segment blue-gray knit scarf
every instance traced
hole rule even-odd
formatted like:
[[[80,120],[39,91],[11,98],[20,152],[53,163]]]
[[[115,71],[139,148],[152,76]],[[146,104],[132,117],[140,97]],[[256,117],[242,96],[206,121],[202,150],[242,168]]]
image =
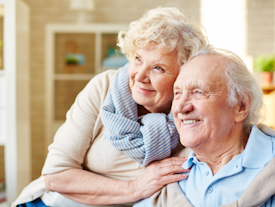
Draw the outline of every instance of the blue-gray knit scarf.
[[[112,144],[117,150],[121,151],[132,159],[138,162],[142,167],[147,165],[154,160],[160,160],[169,157],[171,153],[171,150],[175,148],[179,140],[179,136],[174,123],[173,117],[171,112],[167,115],[163,113],[149,113],[142,117],[141,121],[142,125],[138,124],[138,114],[137,105],[133,99],[129,86],[129,76],[128,71],[130,64],[130,62],[117,72],[111,83],[111,89],[107,95],[101,110],[101,116],[102,122],[105,128],[104,133],[105,137],[109,139]]]

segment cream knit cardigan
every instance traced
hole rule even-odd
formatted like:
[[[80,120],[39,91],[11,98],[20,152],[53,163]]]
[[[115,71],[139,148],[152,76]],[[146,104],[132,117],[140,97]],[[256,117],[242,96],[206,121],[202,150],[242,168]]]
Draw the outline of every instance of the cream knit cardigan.
[[[104,126],[102,125],[100,115],[100,110],[103,103],[108,92],[111,81],[118,70],[109,70],[94,77],[78,95],[75,102],[67,113],[66,117],[66,121],[58,130],[54,138],[54,142],[48,147],[49,151],[42,171],[42,175],[51,174],[73,168],[82,169],[83,165],[87,170],[109,177],[122,180],[128,180],[137,178],[144,170],[138,163],[132,160],[123,153],[115,149],[103,135]],[[14,207],[19,204],[31,201],[39,197],[48,192],[44,184],[43,175],[24,188],[20,195],[12,205]]]

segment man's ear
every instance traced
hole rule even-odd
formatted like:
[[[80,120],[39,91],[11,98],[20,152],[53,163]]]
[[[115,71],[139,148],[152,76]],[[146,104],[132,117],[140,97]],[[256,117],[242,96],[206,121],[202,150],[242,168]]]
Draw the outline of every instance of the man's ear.
[[[248,94],[246,94],[241,97],[240,98],[238,104],[236,105],[235,122],[240,122],[244,120],[247,116],[250,110],[251,102],[250,98]]]

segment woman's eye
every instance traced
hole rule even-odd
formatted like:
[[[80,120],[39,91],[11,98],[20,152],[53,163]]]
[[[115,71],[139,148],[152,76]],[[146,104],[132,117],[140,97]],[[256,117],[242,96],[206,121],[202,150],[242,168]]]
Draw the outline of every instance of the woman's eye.
[[[174,97],[175,96],[181,95],[181,92],[178,92],[178,91],[174,93]]]
[[[136,60],[139,62],[141,62],[141,59],[137,56],[136,55]]]
[[[154,68],[158,70],[158,71],[162,71],[163,73],[164,69],[158,66]]]

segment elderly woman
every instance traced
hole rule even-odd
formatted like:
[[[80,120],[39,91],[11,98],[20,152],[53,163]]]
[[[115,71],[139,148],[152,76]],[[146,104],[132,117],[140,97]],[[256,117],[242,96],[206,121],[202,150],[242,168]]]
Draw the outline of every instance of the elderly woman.
[[[53,143],[49,147],[49,152],[42,172],[43,176],[33,182],[25,188],[13,206],[72,206],[80,206],[117,204],[133,202],[148,197],[168,183],[184,179],[186,175],[176,173],[187,172],[180,167],[185,159],[181,158],[168,158],[176,147],[178,142],[178,134],[173,121],[173,117],[170,111],[173,97],[173,84],[179,72],[180,68],[194,51],[206,44],[206,40],[203,34],[193,24],[189,23],[182,13],[176,8],[169,7],[150,10],[140,19],[130,24],[129,31],[120,31],[118,45],[127,57],[130,63],[117,71],[111,70],[98,75],[93,79],[89,83],[77,97],[75,102],[67,114],[67,119],[57,132]],[[146,167],[150,163],[155,160],[160,160],[167,157],[167,159],[153,163]]]
[[[256,186],[261,193],[248,196],[244,205],[240,205],[238,201],[256,177],[271,160],[274,164],[275,150],[275,137],[266,135],[258,129],[256,125],[262,116],[262,90],[241,60],[235,55],[229,52],[210,49],[201,50],[184,65],[174,85],[174,99],[172,109],[176,126],[180,135],[181,144],[192,149],[189,155],[188,160],[182,165],[183,169],[191,169],[186,180],[179,181],[180,193],[186,197],[182,196],[182,200],[175,205],[168,204],[167,206],[209,206],[214,207],[229,204],[233,206],[275,206],[275,191],[274,182],[264,186],[260,185]],[[162,200],[163,196],[158,193],[157,198],[154,194],[151,204],[149,198],[134,206],[165,206]],[[265,175],[264,179],[269,182],[273,179]],[[274,178],[275,167],[271,173]],[[260,200],[260,194],[265,194]]]

